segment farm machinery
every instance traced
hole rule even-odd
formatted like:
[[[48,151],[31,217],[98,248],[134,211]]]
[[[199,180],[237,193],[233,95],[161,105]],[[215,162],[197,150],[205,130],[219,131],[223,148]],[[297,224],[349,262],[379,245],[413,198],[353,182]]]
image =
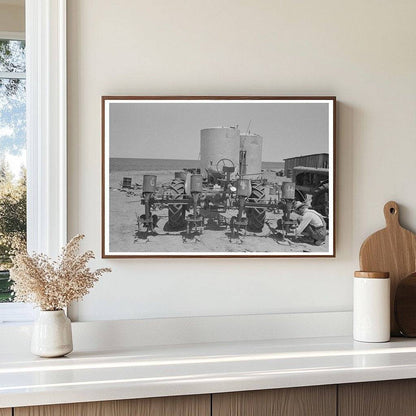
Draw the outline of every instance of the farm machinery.
[[[232,238],[247,234],[247,230],[256,233],[260,233],[265,225],[267,211],[277,213],[280,209],[282,213],[281,230],[285,235],[289,234],[296,221],[289,219],[295,197],[294,183],[284,182],[277,192],[276,186],[268,183],[263,180],[254,180],[238,177],[234,180],[230,177],[234,170],[228,160],[215,175],[216,180],[214,184],[210,183],[210,174],[205,180],[201,174],[192,174],[188,172],[176,172],[174,178],[165,191],[160,194],[157,189],[156,184],[157,179],[156,175],[144,175],[142,197],[141,203],[145,206],[145,213],[138,218],[139,231],[153,232],[159,219],[152,211],[156,209],[168,208],[168,220],[165,227],[169,231],[175,231],[186,230],[188,235],[193,232],[202,234],[206,226],[214,223],[218,229],[229,227]]]
[[[296,199],[303,201],[309,198],[311,199],[310,205],[318,212],[325,217],[328,218],[329,214],[329,170],[325,168],[306,167],[300,166],[294,168],[292,174],[292,180],[296,188]]]
[[[298,222],[290,217],[300,190],[293,179],[286,182],[277,173],[271,178],[264,174],[262,167],[262,137],[252,133],[241,134],[238,127],[216,127],[201,130],[200,169],[196,170],[185,169],[175,173],[174,178],[158,187],[156,175],[148,174],[143,176],[142,195],[141,202],[145,208],[143,214],[138,217],[139,232],[153,233],[160,218],[154,213],[167,208],[168,218],[165,227],[165,231],[181,231],[186,230],[187,234],[202,234],[209,226],[218,229],[229,229],[231,237],[240,237],[248,232],[261,233],[266,222],[267,213],[274,213],[277,224],[273,228],[273,232],[278,232],[285,237],[292,235]]]

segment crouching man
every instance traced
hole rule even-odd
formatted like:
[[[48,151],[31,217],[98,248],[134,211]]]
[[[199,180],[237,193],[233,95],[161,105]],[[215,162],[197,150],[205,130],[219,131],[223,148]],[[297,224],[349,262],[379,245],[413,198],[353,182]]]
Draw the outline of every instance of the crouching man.
[[[297,219],[299,224],[295,231],[296,236],[304,235],[309,237],[313,240],[313,244],[319,246],[325,243],[326,235],[326,223],[322,215],[316,211],[309,208],[306,204],[299,201],[295,201],[294,211],[301,217]]]

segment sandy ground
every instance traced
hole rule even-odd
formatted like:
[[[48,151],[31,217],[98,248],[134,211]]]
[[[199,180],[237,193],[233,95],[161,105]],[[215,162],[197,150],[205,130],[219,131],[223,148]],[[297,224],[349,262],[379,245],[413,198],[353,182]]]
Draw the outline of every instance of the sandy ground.
[[[131,253],[140,252],[177,252],[181,253],[192,252],[224,252],[235,253],[274,252],[279,253],[290,252],[307,253],[328,251],[328,242],[320,246],[311,245],[306,238],[298,240],[282,238],[281,234],[275,230],[277,221],[281,218],[281,214],[267,212],[265,224],[261,233],[248,232],[244,235],[232,237],[229,227],[225,225],[219,227],[215,222],[207,224],[202,234],[193,233],[189,234],[185,231],[165,231],[165,225],[168,219],[168,208],[151,211],[159,217],[158,225],[153,234],[138,231],[137,219],[144,211],[144,207],[141,203],[141,189],[127,190],[121,190],[122,177],[132,177],[132,183],[142,184],[143,174],[156,174],[158,178],[157,184],[159,189],[164,184],[168,184],[174,176],[173,171],[140,171],[130,171],[128,172],[115,172],[110,175],[110,251]],[[237,210],[228,210],[222,217],[227,223],[233,215],[237,216]]]

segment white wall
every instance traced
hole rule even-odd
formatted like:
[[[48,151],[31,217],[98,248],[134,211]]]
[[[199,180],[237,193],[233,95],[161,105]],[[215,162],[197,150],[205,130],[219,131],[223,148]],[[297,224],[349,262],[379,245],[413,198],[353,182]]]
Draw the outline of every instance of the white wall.
[[[414,158],[416,149],[416,24],[416,1],[352,0],[345,2],[330,0],[300,0],[296,1],[256,0],[153,0],[68,0],[69,196],[69,236],[81,231],[86,234],[85,246],[100,254],[100,95],[336,95],[338,99],[337,160],[337,259],[171,259],[97,260],[95,265],[113,267],[113,273],[102,278],[90,295],[78,307],[78,320],[88,320],[208,315],[351,310],[352,292],[351,278],[358,265],[358,253],[361,242],[369,233],[384,226],[382,209],[385,202],[392,198],[401,204],[403,224],[416,230],[416,203]]]

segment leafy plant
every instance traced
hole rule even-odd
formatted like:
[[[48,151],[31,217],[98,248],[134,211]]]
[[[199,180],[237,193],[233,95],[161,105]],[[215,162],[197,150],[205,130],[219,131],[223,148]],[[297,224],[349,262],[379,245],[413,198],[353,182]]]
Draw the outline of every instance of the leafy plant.
[[[23,168],[19,181],[15,182],[6,162],[0,160],[0,302],[8,302],[13,300],[13,294],[11,288],[12,283],[9,279],[8,269],[12,266],[11,258],[15,250],[19,247],[25,245],[26,239],[26,173]]]

